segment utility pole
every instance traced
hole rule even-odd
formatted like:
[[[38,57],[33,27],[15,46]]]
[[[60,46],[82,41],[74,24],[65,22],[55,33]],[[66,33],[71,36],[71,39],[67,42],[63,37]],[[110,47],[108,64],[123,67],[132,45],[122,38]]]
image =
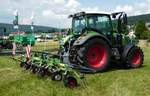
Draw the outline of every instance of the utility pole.
[[[31,30],[34,35],[34,15],[32,15],[31,18]]]
[[[18,15],[18,11],[17,9],[14,13],[15,19],[14,17],[13,23],[14,29],[17,30],[18,36],[19,34],[19,25],[18,21],[19,17]],[[12,43],[13,47],[12,51],[12,55],[15,56],[16,52],[16,45],[15,38]]]
[[[19,19],[18,10],[15,10],[14,13],[15,19],[14,17],[13,23],[14,29],[16,29],[19,35]]]

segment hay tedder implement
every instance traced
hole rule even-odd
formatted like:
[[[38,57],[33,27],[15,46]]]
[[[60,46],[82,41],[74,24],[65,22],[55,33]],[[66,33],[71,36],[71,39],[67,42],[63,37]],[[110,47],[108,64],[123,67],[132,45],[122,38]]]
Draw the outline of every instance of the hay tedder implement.
[[[71,65],[61,63],[57,56],[55,55],[49,55],[48,53],[44,52],[32,52],[32,54],[29,61],[27,62],[26,63],[26,59],[24,55],[21,56],[19,60],[20,60],[21,64],[20,62],[20,67],[21,67],[27,70],[31,70],[32,73],[36,74],[40,77],[42,77],[46,76],[51,77],[51,80],[55,81],[59,81],[63,80],[65,86],[71,88],[77,87],[79,85],[78,82],[78,81],[82,81],[80,80],[84,79],[84,75],[80,73],[82,71],[87,72],[91,72],[89,73],[93,72],[94,73],[95,71],[89,68],[83,67],[85,66],[81,66],[70,64]]]
[[[72,18],[72,27],[68,32],[66,36],[65,36],[60,39],[60,47],[57,55],[50,54],[43,52],[33,52],[31,55],[30,60],[26,60],[25,56],[20,57],[21,62],[20,66],[25,68],[26,69],[30,69],[33,73],[37,73],[40,76],[44,76],[46,75],[51,76],[52,80],[54,80],[59,81],[63,79],[65,86],[69,87],[73,87],[77,86],[77,78],[78,78],[82,79],[83,77],[80,72],[86,73],[86,72],[90,73],[101,72],[106,71],[109,66],[113,63],[117,65],[118,64],[124,67],[125,68],[138,68],[142,66],[144,58],[143,52],[137,45],[136,47],[137,42],[132,42],[137,40],[134,39],[136,38],[129,38],[128,33],[129,35],[129,32],[127,26],[127,17],[126,13],[122,12],[114,13],[110,14],[90,13],[81,12],[73,15],[70,15],[69,18]]]

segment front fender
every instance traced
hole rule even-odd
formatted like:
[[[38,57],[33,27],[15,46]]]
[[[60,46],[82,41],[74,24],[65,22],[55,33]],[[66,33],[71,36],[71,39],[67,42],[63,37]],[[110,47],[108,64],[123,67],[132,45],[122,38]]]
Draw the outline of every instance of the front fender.
[[[130,50],[134,47],[136,46],[132,44],[129,44],[125,46],[123,50],[122,57],[124,61],[127,56]]]

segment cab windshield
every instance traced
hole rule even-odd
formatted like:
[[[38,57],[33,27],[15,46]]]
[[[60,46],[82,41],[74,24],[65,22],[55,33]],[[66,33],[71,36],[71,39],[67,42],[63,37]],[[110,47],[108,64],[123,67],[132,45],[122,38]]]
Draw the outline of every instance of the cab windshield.
[[[85,17],[81,16],[82,17],[77,17],[73,18],[73,25],[72,23],[73,27],[72,25],[73,33],[74,31],[76,35],[77,34],[81,32],[86,26],[86,22]]]

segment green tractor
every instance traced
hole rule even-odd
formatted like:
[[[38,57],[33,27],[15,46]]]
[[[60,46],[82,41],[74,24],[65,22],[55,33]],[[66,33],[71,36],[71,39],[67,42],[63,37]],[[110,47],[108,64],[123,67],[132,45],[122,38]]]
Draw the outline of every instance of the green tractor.
[[[101,72],[106,71],[107,68],[113,63],[122,65],[127,68],[138,68],[142,66],[144,58],[143,52],[137,45],[136,47],[136,42],[132,42],[135,40],[130,39],[128,35],[127,35],[129,32],[127,26],[127,14],[123,12],[114,13],[110,14],[93,13],[89,13],[82,12],[72,15],[70,15],[69,18],[72,18],[72,27],[68,32],[67,36],[63,37],[60,41],[60,48],[59,53],[61,62],[69,64],[75,64],[85,66],[89,68],[93,69],[97,72]],[[116,29],[115,27],[116,24]]]

